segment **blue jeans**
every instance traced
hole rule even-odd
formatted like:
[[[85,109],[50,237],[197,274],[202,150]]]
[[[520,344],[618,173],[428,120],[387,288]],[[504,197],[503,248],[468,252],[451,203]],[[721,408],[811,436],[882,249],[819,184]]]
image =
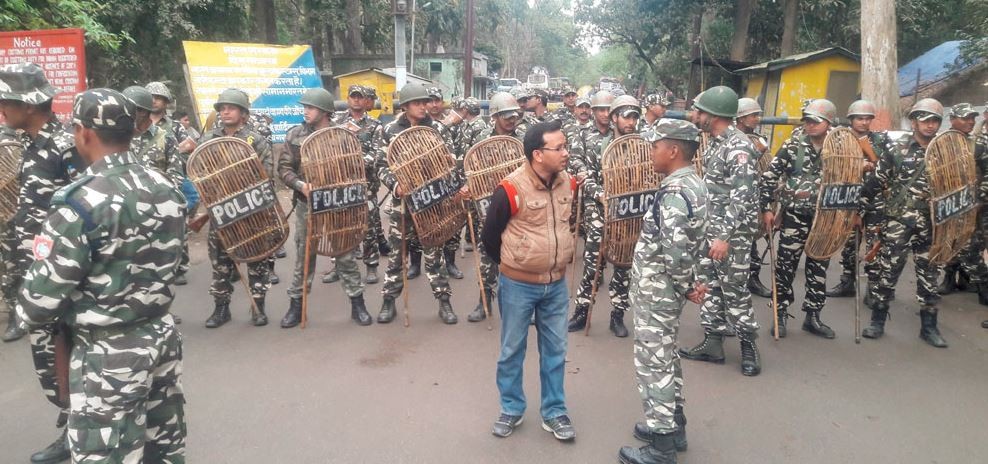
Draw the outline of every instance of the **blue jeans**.
[[[500,274],[499,279],[498,305],[501,315],[501,351],[497,366],[496,381],[500,393],[501,413],[522,416],[527,406],[523,389],[523,370],[530,322],[534,312],[537,332],[540,368],[541,403],[540,414],[546,420],[566,414],[564,391],[565,360],[567,347],[567,325],[566,316],[569,299],[565,279],[561,279],[547,285],[523,283]]]

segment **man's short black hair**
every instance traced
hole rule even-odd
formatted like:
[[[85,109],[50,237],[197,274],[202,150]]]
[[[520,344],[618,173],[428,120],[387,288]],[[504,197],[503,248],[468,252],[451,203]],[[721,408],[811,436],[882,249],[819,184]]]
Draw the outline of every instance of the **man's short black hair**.
[[[108,130],[100,129],[94,129],[95,134],[104,144],[113,146],[128,145],[130,144],[134,133],[131,131]]]
[[[693,160],[700,146],[699,142],[675,139],[664,139],[678,146],[684,155],[684,160],[689,162]]]
[[[188,113],[184,111],[175,111],[173,114],[173,119],[178,120],[179,120],[189,115],[188,114]]]
[[[556,132],[561,130],[561,120],[554,120],[549,122],[538,123],[529,128],[525,136],[524,143],[524,147],[526,158],[531,161],[535,150],[544,147],[544,134]]]

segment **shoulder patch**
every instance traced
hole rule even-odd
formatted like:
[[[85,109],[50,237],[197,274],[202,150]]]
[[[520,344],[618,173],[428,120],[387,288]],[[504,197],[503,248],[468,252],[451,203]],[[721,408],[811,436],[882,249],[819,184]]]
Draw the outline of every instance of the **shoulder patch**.
[[[71,195],[72,193],[92,180],[95,176],[86,175],[58,190],[53,195],[52,200],[52,204],[66,204],[67,200]]]
[[[33,256],[36,261],[42,261],[49,257],[51,253],[54,244],[53,239],[44,234],[39,234],[34,237],[32,248]]]

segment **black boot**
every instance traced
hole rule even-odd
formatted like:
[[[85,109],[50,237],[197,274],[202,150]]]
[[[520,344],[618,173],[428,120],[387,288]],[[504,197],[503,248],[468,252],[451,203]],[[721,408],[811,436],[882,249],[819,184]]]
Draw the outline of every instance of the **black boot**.
[[[877,295],[877,285],[869,282],[863,300],[863,305],[868,308],[873,309],[878,302],[876,295]]]
[[[885,323],[889,315],[888,310],[888,305],[885,303],[880,303],[876,302],[872,310],[870,325],[862,330],[862,336],[866,338],[873,339],[881,338],[884,334]]]
[[[618,338],[624,338],[628,336],[628,330],[625,325],[623,319],[625,311],[616,309],[611,311],[611,313],[609,330]]]
[[[619,461],[623,464],[676,464],[677,460],[674,432],[666,434],[652,434],[651,439],[649,444],[640,448],[628,447],[622,447],[619,452]]]
[[[438,315],[443,322],[450,325],[458,323],[458,318],[454,312],[449,299],[449,296],[444,296],[440,298],[440,307]]]
[[[827,297],[853,297],[855,294],[855,284],[853,275],[842,274],[840,281],[837,286],[825,292]]]
[[[705,330],[703,342],[691,349],[680,349],[679,352],[682,357],[693,360],[710,362],[719,364],[723,364],[725,361],[723,346],[723,335],[706,331]]]
[[[340,280],[340,276],[335,268],[323,275],[321,282],[324,283],[334,283]]]
[[[836,335],[832,329],[820,320],[820,311],[806,311],[806,316],[802,328],[805,331],[818,336],[829,339],[834,339]]]
[[[944,267],[944,278],[937,290],[940,295],[947,295],[957,291],[959,289],[957,280],[958,268],[960,266],[954,265],[948,265]]]
[[[422,255],[420,251],[410,251],[408,256],[409,260],[409,263],[407,271],[407,279],[410,280],[417,278],[421,273],[421,259]]]
[[[738,335],[740,343],[741,355],[741,371],[744,376],[755,376],[759,375],[761,371],[760,354],[756,345],[755,340],[757,337],[757,333],[751,332],[738,331]]]
[[[59,437],[55,439],[52,443],[45,448],[35,453],[30,456],[30,462],[38,464],[52,464],[65,461],[70,458],[70,452],[68,448],[67,435],[67,428],[63,427]]]
[[[217,328],[230,321],[231,320],[231,316],[229,308],[229,302],[221,303],[216,301],[213,313],[207,320],[205,324],[205,328]]]
[[[298,326],[301,321],[301,316],[302,302],[300,298],[290,298],[290,307],[281,321],[280,326],[283,328],[292,328]]]
[[[382,307],[377,318],[377,322],[383,324],[389,323],[393,321],[396,316],[397,311],[395,304],[395,300],[393,297],[389,297],[385,296],[383,300]]]
[[[375,264],[374,266],[368,265],[365,280],[365,284],[375,284],[379,282],[379,277],[377,273],[377,267]]]
[[[381,240],[378,244],[378,248],[379,252],[382,256],[390,256],[392,249],[387,240]]]
[[[23,337],[27,332],[19,327],[19,321],[16,312],[13,308],[9,308],[7,326],[6,330],[0,338],[4,342],[13,342]]]
[[[755,273],[750,273],[748,282],[747,287],[752,294],[765,298],[772,298],[772,293],[771,289],[764,286],[761,282],[759,276]]]
[[[957,290],[964,292],[975,292],[975,286],[971,284],[969,279],[969,275],[962,269],[958,267],[957,272]]]
[[[484,300],[486,300],[488,304],[487,308],[491,311],[493,302],[492,293],[490,290],[485,290],[479,297],[480,300],[475,308],[468,316],[468,322],[479,322],[486,319],[486,315],[484,307]]]
[[[946,341],[941,335],[937,325],[937,311],[935,307],[928,309],[921,309],[920,313],[921,321],[921,325],[920,338],[935,347],[944,348],[948,346]]]
[[[350,298],[351,306],[351,318],[361,326],[371,325],[373,320],[366,308],[363,295]]]
[[[280,283],[280,278],[273,269],[272,270],[269,276],[269,281],[270,285],[276,285]]]
[[[778,328],[778,338],[785,338],[787,334],[787,319],[794,316],[789,315],[785,309],[779,309],[778,312],[777,320],[776,320]],[[770,332],[774,337],[776,328],[775,327],[771,327]]]
[[[455,263],[456,257],[456,251],[444,251],[444,258],[446,265],[446,269],[449,276],[454,279],[463,279],[464,275],[458,268]]]
[[[988,320],[986,320],[982,322],[981,325],[982,328],[988,329]]]
[[[976,285],[978,296],[978,300],[979,304],[988,306],[988,284],[984,283],[980,283]]]
[[[257,309],[256,314],[252,314],[251,320],[253,325],[258,327],[268,325],[268,318],[265,312],[265,301],[264,296],[260,298],[254,298],[255,305]]]
[[[568,324],[568,332],[576,332],[585,329],[589,309],[589,305],[578,305],[575,309],[573,314]]]
[[[676,452],[685,452],[688,448],[688,443],[685,428],[687,422],[683,410],[682,406],[677,406],[674,413],[674,420],[677,425],[677,430],[673,433]],[[651,442],[653,434],[650,432],[645,423],[641,422],[635,424],[633,434],[636,439],[646,442]]]
[[[274,255],[276,259],[280,259],[284,258],[288,255],[284,246],[282,246],[276,251]]]

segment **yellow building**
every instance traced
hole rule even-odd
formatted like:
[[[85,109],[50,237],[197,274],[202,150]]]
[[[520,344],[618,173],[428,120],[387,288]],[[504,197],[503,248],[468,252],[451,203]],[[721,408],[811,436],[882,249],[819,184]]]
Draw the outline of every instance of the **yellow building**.
[[[786,57],[740,69],[736,73],[744,75],[743,96],[756,99],[764,109],[763,117],[782,117],[800,119],[803,100],[825,98],[836,104],[839,117],[843,117],[846,109],[860,94],[860,57],[840,46],[810,52]],[[762,133],[770,140],[771,152],[774,154],[791,133],[795,125],[777,124],[763,127]]]
[[[337,76],[340,100],[346,100],[346,92],[350,85],[372,85],[376,90],[380,104],[380,110],[375,110],[368,112],[372,117],[380,118],[382,114],[394,115],[394,101],[396,97],[395,68],[370,68]],[[417,82],[427,86],[433,83],[428,80],[412,74],[406,74],[408,82]]]

